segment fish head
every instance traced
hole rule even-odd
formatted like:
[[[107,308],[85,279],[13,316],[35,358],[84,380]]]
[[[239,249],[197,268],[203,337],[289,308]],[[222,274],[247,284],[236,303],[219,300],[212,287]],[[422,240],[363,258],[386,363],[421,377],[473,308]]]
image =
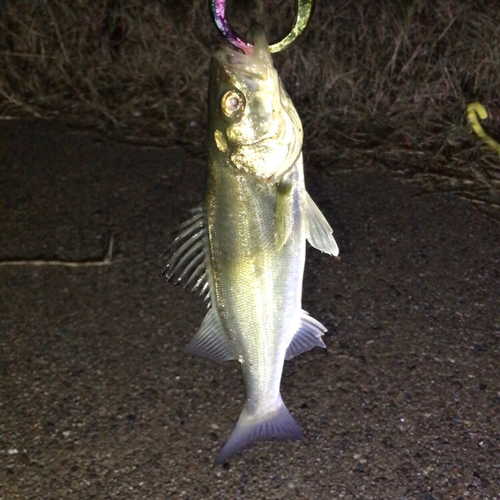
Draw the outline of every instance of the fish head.
[[[247,174],[265,182],[276,183],[293,167],[302,149],[303,132],[300,119],[290,98],[285,90],[273,64],[267,41],[259,25],[254,24],[249,33],[254,45],[246,48],[244,54],[228,44],[219,50],[211,59],[209,97],[209,128],[208,133],[209,147],[225,155],[233,167],[243,174]]]

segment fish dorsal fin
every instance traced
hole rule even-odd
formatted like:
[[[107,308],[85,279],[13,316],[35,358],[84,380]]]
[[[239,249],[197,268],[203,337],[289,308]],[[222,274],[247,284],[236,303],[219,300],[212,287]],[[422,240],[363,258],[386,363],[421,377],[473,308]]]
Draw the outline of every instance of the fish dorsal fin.
[[[289,360],[298,355],[311,349],[316,346],[324,348],[326,347],[321,337],[327,330],[321,323],[309,315],[306,311],[302,311],[301,323],[299,328],[292,339],[286,351],[285,359]]]
[[[187,352],[205,357],[212,360],[221,361],[227,361],[235,359],[235,356],[231,353],[229,345],[229,340],[225,334],[222,327],[217,313],[215,308],[210,308],[207,313],[198,331],[186,348]]]
[[[168,257],[167,265],[163,271],[168,280],[174,280],[186,287],[193,285],[192,290],[200,290],[200,295],[204,295],[207,301],[210,297],[209,283],[211,282],[210,265],[206,256],[208,246],[207,241],[207,233],[204,214],[201,206],[191,211],[191,218],[179,226],[176,236],[167,253]],[[186,348],[188,352],[206,357],[213,360],[224,361],[235,359],[234,355],[230,352],[229,341],[223,330],[216,308],[210,306],[209,302],[209,309],[198,331]]]
[[[315,248],[323,252],[334,256],[338,256],[339,250],[332,233],[333,231],[329,224],[317,206],[308,193],[306,193],[305,209],[306,237],[310,244]]]
[[[192,291],[199,290],[200,295],[204,295],[206,301],[209,297],[209,292],[208,275],[205,256],[207,245],[206,228],[204,214],[201,207],[198,207],[191,211],[191,218],[179,226],[176,232],[177,235],[170,246],[167,253],[168,259],[167,264],[162,273],[170,280],[183,284],[184,288],[188,287],[192,285]]]

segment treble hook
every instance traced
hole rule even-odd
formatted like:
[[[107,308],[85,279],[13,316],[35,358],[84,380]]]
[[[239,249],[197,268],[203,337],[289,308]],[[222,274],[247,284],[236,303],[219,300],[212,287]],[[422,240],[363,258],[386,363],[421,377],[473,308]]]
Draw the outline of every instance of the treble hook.
[[[230,44],[244,52],[252,47],[251,43],[246,41],[235,32],[230,25],[226,17],[225,8],[226,0],[209,0],[209,8],[214,22],[219,31]],[[295,41],[305,28],[310,17],[312,11],[314,0],[297,0],[297,13],[294,24],[289,33],[280,41],[269,46],[270,52],[274,53],[282,51]]]

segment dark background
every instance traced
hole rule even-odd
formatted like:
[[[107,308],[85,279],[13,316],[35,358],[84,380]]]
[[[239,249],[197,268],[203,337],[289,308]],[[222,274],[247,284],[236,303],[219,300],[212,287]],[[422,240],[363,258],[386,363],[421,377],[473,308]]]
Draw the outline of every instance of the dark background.
[[[152,499],[299,498],[431,500],[500,499],[500,303],[499,159],[472,131],[466,119],[466,104],[479,99],[491,115],[483,124],[491,136],[499,138],[500,9],[489,1],[319,1],[306,35],[274,60],[303,120],[307,188],[332,225],[340,250],[340,261],[309,250],[304,285],[304,308],[328,327],[327,350],[315,349],[286,363],[282,386],[283,398],[305,433],[301,443],[258,443],[218,469],[211,469],[214,456],[233,428],[243,404],[243,387],[237,363],[217,364],[182,352],[204,317],[204,302],[160,277],[170,233],[202,199],[208,58],[220,42],[204,2],[9,0],[0,2],[0,383],[0,499]],[[293,2],[229,2],[229,17],[243,34],[252,16],[263,22],[272,42],[286,32],[293,18]],[[112,239],[112,261],[102,263]]]
[[[2,194],[0,292],[1,322],[0,499],[86,499],[243,498],[470,499],[499,499],[500,490],[500,388],[498,372],[500,357],[499,284],[500,236],[497,223],[465,201],[448,194],[427,195],[373,171],[353,172],[339,165],[329,172],[306,165],[308,189],[334,228],[342,260],[308,250],[303,307],[327,326],[326,350],[315,349],[286,363],[282,386],[283,399],[303,429],[304,439],[299,443],[259,443],[232,459],[227,466],[212,469],[213,458],[235,424],[243,403],[243,388],[238,363],[219,364],[185,354],[182,350],[200,324],[206,310],[202,300],[160,277],[168,235],[202,197],[204,162],[191,159],[180,149],[151,149],[102,141],[101,136],[43,122],[11,121],[0,125]],[[5,265],[14,259],[89,261],[103,259],[111,235],[115,243],[110,265],[91,267]]]
[[[467,122],[466,105],[479,100],[490,114],[483,124],[490,135],[500,140],[500,30],[500,7],[490,0],[395,0],[380,2],[369,0],[318,0],[306,33],[287,50],[274,56],[279,73],[304,122],[306,162],[330,170],[340,161],[349,169],[370,168],[410,181],[427,190],[454,192],[478,205],[498,208],[500,179],[499,155],[485,147]],[[175,1],[170,0],[5,0],[0,16],[0,116],[33,116],[59,120],[100,130],[105,135],[135,144],[181,145],[199,158],[203,154],[209,57],[222,42],[208,14],[208,0]],[[294,19],[295,0],[228,0],[228,18],[244,37],[252,19],[259,20],[272,43],[287,33]]]

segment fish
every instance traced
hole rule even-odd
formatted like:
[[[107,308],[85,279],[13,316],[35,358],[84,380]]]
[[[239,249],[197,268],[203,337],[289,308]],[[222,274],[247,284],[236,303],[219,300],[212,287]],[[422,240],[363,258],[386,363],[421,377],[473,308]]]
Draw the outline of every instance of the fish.
[[[186,348],[187,352],[219,361],[238,360],[241,366],[245,391],[245,404],[233,431],[215,459],[214,465],[219,465],[254,442],[269,440],[285,441],[301,439],[301,430],[283,402],[280,390],[284,361],[315,347],[325,347],[322,337],[327,328],[301,308],[302,290],[307,241],[318,250],[336,257],[339,252],[330,225],[305,189],[302,152],[303,132],[300,118],[275,69],[266,39],[261,27],[255,23],[249,31],[253,46],[243,52],[225,44],[211,59],[209,77],[207,144],[207,174],[203,203],[192,211],[190,219],[181,225],[169,250],[164,276],[198,292],[207,302],[208,310],[200,328]]]

